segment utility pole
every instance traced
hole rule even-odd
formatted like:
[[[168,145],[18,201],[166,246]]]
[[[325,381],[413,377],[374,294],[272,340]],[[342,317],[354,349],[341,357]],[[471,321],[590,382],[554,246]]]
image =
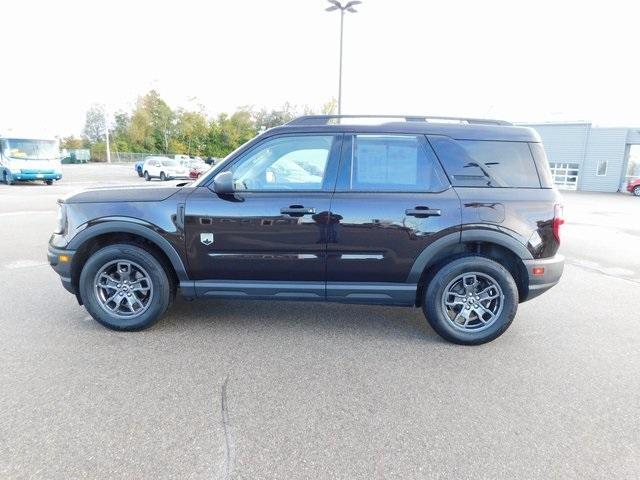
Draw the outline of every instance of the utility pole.
[[[106,149],[107,163],[111,163],[110,149],[109,136],[109,127],[107,109],[105,104],[103,107],[103,112],[105,125],[105,129]]]
[[[325,10],[327,11],[334,11],[339,9],[341,14],[340,25],[339,70],[338,95],[338,114],[341,115],[342,91],[342,80],[343,58],[343,28],[345,11],[353,13],[358,13],[353,7],[363,2],[359,0],[348,1],[344,6],[339,0],[326,0],[332,5]]]

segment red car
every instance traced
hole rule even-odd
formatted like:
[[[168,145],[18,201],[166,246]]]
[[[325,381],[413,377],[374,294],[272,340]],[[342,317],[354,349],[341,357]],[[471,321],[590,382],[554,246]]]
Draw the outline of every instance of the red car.
[[[640,196],[640,178],[628,182],[627,191],[631,193],[636,196]]]

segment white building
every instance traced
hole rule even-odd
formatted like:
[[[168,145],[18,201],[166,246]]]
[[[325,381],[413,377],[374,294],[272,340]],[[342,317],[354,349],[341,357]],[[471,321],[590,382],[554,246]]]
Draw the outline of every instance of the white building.
[[[633,145],[640,145],[640,128],[614,128],[596,127],[589,123],[559,123],[521,124],[538,130],[544,144],[556,185],[562,189],[609,192],[623,190],[629,178],[640,177],[640,158],[631,154]]]

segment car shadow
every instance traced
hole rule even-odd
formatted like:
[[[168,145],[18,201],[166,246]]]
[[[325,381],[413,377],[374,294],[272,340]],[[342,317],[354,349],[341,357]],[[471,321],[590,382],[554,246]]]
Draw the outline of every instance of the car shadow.
[[[175,302],[162,320],[155,326],[154,330],[181,329],[218,329],[222,332],[266,329],[272,334],[296,332],[307,335],[356,335],[364,337],[389,338],[417,341],[443,342],[431,328],[420,309],[412,308],[313,302],[273,301],[246,301],[211,299],[188,301],[178,297]]]

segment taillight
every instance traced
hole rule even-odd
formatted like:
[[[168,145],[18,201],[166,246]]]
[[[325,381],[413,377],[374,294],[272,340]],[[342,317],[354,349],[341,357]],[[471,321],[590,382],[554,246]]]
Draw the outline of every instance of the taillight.
[[[554,207],[553,230],[554,236],[558,243],[560,243],[560,228],[565,222],[563,214],[563,206],[560,204],[556,204]]]

